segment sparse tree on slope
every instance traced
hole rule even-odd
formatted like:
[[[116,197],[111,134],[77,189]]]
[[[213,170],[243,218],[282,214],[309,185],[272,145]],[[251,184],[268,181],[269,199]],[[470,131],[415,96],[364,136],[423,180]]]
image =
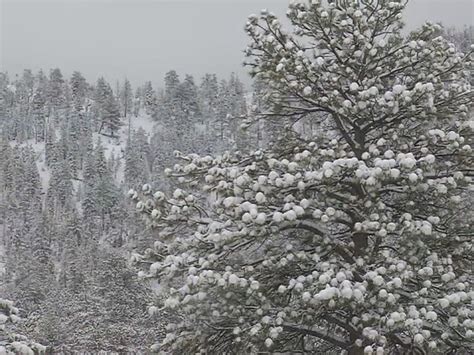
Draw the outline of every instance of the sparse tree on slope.
[[[145,188],[150,195],[136,206],[150,216],[151,223],[158,227],[158,241],[136,261],[147,262],[142,277],[158,279],[167,297],[164,305],[182,316],[158,348],[166,352],[205,353],[307,353],[342,352],[353,354],[383,354],[470,353],[474,337],[472,266],[473,217],[469,207],[473,184],[473,122],[469,115],[473,96],[468,82],[473,53],[462,55],[436,34],[437,25],[428,24],[404,38],[401,19],[406,1],[326,1],[293,2],[287,12],[294,31],[284,31],[275,15],[265,11],[259,16],[251,16],[246,28],[251,40],[247,53],[252,72],[267,83],[272,92],[273,118],[286,122],[289,134],[271,151],[258,151],[240,160],[229,155],[214,158],[191,155],[168,172],[190,187],[189,192],[177,188],[171,196]],[[338,135],[324,135],[318,144],[291,133],[291,126],[305,115],[321,111],[321,126],[328,124]]]
[[[187,128],[193,123],[196,121],[194,120],[201,117],[201,111],[198,100],[198,90],[194,82],[194,78],[190,75],[186,75],[184,80],[179,86],[177,94],[179,98],[181,110],[183,114],[184,119],[181,125]]]
[[[83,110],[87,93],[88,88],[87,87],[87,83],[85,79],[80,72],[74,71],[70,80],[71,91],[72,101],[73,108],[78,112]]]
[[[102,120],[101,125],[99,129],[99,134],[104,127],[109,130],[111,136],[113,137],[118,130],[122,124],[120,117],[120,113],[118,104],[116,100],[111,91],[110,91],[106,98],[102,108],[102,112],[101,119]]]
[[[120,91],[120,101],[122,112],[123,117],[128,117],[126,116],[132,113],[133,103],[133,93],[131,85],[128,79],[125,79],[124,83]]]
[[[109,168],[104,153],[104,149],[100,142],[99,143],[94,152],[95,158],[93,189],[94,206],[95,208],[96,216],[100,218],[100,231],[104,231],[109,229],[112,222],[111,217],[113,206],[117,203],[119,195],[119,190],[115,185],[113,180],[112,173]]]
[[[157,98],[156,93],[152,86],[152,84],[149,80],[148,82],[146,82],[143,90],[144,102],[144,107],[147,114],[151,115],[155,113],[156,111]]]
[[[140,128],[138,131],[134,131],[127,143],[124,156],[125,160],[125,166],[124,177],[126,186],[135,188],[142,185],[149,180],[150,168],[154,164],[151,160],[151,152],[147,136],[144,130]]]
[[[57,116],[57,110],[64,108],[65,103],[66,99],[65,97],[64,86],[65,82],[64,81],[63,76],[59,68],[55,68],[50,71],[50,73],[47,90],[47,100],[48,104],[49,112],[54,111]]]
[[[200,85],[199,96],[200,105],[207,129],[209,129],[213,123],[215,119],[217,108],[218,85],[217,76],[214,74],[205,74]]]
[[[9,80],[8,75],[5,73],[0,73],[0,124],[3,125],[6,119],[8,103],[9,89],[8,91]]]
[[[171,70],[165,74],[165,89],[163,97],[162,107],[160,107],[161,117],[161,121],[165,124],[173,123],[178,117],[180,113],[180,104],[178,95],[178,91],[180,84],[179,77],[175,70]]]
[[[42,87],[38,87],[34,95],[32,105],[33,121],[34,133],[36,142],[43,141],[45,137],[46,117],[46,100],[45,93]]]

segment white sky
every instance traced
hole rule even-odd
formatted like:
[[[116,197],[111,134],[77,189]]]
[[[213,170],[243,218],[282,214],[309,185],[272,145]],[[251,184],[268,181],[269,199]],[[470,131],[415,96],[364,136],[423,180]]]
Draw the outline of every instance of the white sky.
[[[242,52],[248,42],[243,29],[248,15],[265,7],[283,17],[289,0],[61,0],[0,0],[0,70],[20,74],[25,67],[35,70],[42,68],[46,71],[53,67],[59,67],[67,76],[74,70],[79,70],[90,80],[95,81],[98,76],[103,75],[112,83],[127,76],[135,85],[148,80],[161,84],[165,72],[175,68],[183,77],[185,72],[195,75],[197,79],[207,72],[217,73],[220,77],[227,76],[234,70],[246,81],[245,69],[240,65],[244,58]],[[473,0],[412,0],[406,12],[406,21],[410,29],[429,19],[460,27],[473,23]]]

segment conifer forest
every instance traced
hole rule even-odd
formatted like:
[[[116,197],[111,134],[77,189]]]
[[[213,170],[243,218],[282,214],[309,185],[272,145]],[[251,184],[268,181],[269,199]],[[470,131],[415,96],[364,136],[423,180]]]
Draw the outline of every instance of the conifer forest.
[[[211,73],[198,77],[168,68],[164,77],[132,85],[128,78],[88,80],[79,69],[69,74],[60,67],[0,73],[0,354],[345,354],[349,355],[376,354],[474,354],[474,200],[473,27],[446,27],[434,20],[409,31],[404,28],[405,0],[302,0],[289,3],[285,19],[266,9],[241,20],[248,43],[239,54],[249,77],[230,72],[225,77]]]

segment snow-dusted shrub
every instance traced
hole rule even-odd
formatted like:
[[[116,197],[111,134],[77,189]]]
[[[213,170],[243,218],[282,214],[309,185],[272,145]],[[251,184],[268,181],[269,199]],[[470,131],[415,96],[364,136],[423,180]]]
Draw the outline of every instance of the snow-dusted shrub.
[[[11,325],[20,321],[19,313],[18,309],[14,306],[12,301],[0,298],[0,354],[17,354],[32,355],[45,353],[46,347],[38,343],[33,342],[27,339],[26,337],[16,333],[11,329]]]

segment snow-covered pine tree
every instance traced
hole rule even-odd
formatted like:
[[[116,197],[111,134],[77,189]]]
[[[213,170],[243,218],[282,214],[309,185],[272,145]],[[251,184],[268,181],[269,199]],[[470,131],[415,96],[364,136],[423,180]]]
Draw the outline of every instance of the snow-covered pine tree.
[[[125,183],[128,188],[137,188],[149,180],[149,178],[152,168],[154,162],[152,161],[151,150],[148,141],[148,137],[143,129],[138,130],[133,132],[130,139],[127,142],[125,150],[125,168],[124,173]]]
[[[8,91],[9,79],[7,74],[5,73],[0,73],[0,125],[3,126],[5,122],[7,111],[7,104],[8,100],[7,99]]]
[[[136,117],[138,117],[139,113],[143,103],[142,100],[141,89],[140,87],[136,89],[135,95],[133,101],[133,115]]]
[[[166,124],[173,123],[176,119],[180,111],[180,107],[179,98],[177,94],[180,83],[179,77],[175,70],[171,70],[166,73],[164,79],[165,83],[165,87],[163,100],[162,105],[164,107],[160,107],[160,110],[162,113],[161,121]]]
[[[133,105],[133,91],[129,80],[125,79],[120,91],[120,104],[123,118],[124,117],[128,117],[126,116],[132,113]]]
[[[201,109],[199,105],[198,93],[198,89],[195,84],[193,76],[187,74],[182,82],[179,87],[177,94],[181,103],[180,105],[182,110],[184,119],[182,125],[188,127],[201,117]]]
[[[58,110],[64,108],[65,103],[66,99],[65,97],[64,86],[65,82],[62,74],[59,68],[55,68],[50,71],[47,89],[48,115],[49,117],[52,110],[55,115],[55,119],[58,120]]]
[[[85,79],[81,73],[77,71],[74,71],[71,77],[70,82],[72,101],[72,105],[75,111],[79,112],[84,109],[85,101],[87,93],[88,88],[87,87],[87,83]]]
[[[221,80],[218,87],[216,118],[215,133],[224,147],[231,148],[229,147],[235,148],[237,143],[238,149],[246,150],[249,147],[248,142],[245,142],[244,133],[240,128],[240,124],[242,121],[242,117],[246,115],[246,108],[243,85],[235,73],[232,73],[229,80]]]
[[[286,122],[288,133],[299,119],[315,112],[321,113],[320,127],[328,127],[318,144],[293,132],[268,151],[258,151],[242,159],[225,154],[214,158],[191,155],[167,172],[190,190],[176,189],[171,196],[145,187],[146,198],[137,202],[137,209],[148,214],[159,235],[154,245],[134,260],[145,263],[144,279],[158,279],[167,298],[163,305],[182,316],[157,348],[165,352],[206,353],[312,353],[385,354],[468,353],[472,351],[473,325],[472,243],[474,226],[471,209],[473,182],[473,150],[472,92],[468,81],[472,64],[472,52],[462,54],[437,34],[438,26],[428,23],[405,37],[402,33],[402,13],[407,1],[330,1],[292,2],[287,13],[293,30],[284,30],[279,20],[267,11],[250,17],[246,27],[251,43],[246,53],[253,73],[269,85],[274,118]],[[132,198],[137,199],[137,192],[130,191]]]
[[[48,122],[45,128],[45,161],[48,166],[50,166],[57,160],[56,151],[55,153],[56,135],[55,130],[53,125],[52,122]]]
[[[101,125],[99,129],[99,133],[101,133],[103,129],[109,131],[110,136],[114,137],[116,133],[123,123],[121,123],[119,106],[116,100],[111,91],[108,93],[102,108],[101,121]]]
[[[152,86],[152,84],[149,80],[145,85],[143,89],[143,96],[144,101],[143,103],[145,110],[145,111],[148,115],[152,115],[156,112],[157,98],[156,93]]]
[[[36,152],[31,148],[28,147],[23,149],[21,153],[23,169],[21,175],[16,177],[16,183],[21,192],[18,196],[20,206],[25,213],[31,208],[36,211],[41,210],[42,199],[42,195],[40,178],[36,164],[37,156]],[[35,217],[35,213],[29,216],[30,218]],[[29,217],[25,214],[24,219]]]
[[[208,130],[212,126],[215,119],[217,108],[218,84],[217,76],[214,74],[210,74],[206,73],[202,79],[199,89],[199,101],[202,112],[202,116]]]
[[[86,157],[84,164],[84,175],[83,196],[81,200],[82,215],[85,226],[86,237],[91,238],[95,238],[95,230],[97,210],[94,187],[94,179],[95,175],[93,155]]]
[[[110,86],[103,77],[100,77],[97,81],[96,85],[94,89],[94,100],[97,105],[101,106],[105,105],[105,102],[112,90],[111,90]]]
[[[111,225],[111,214],[113,206],[116,205],[121,192],[115,184],[110,170],[107,164],[107,160],[104,154],[104,149],[100,141],[95,148],[94,155],[95,159],[94,164],[94,178],[92,192],[93,190],[94,208],[94,212],[100,221],[99,230],[101,233],[109,229]]]
[[[109,96],[113,96],[112,90],[108,82],[101,76],[97,81],[96,85],[94,86],[93,97],[92,111],[93,115],[93,130],[98,129],[101,125],[102,119],[103,109]]]
[[[49,183],[49,187],[46,196],[46,206],[51,214],[55,214],[56,221],[62,219],[62,214],[69,210],[73,207],[73,192],[72,177],[69,160],[62,157],[51,165],[51,177]]]
[[[38,142],[43,141],[45,137],[46,119],[46,96],[43,87],[38,87],[35,92],[33,99],[32,106],[33,122],[35,141]]]
[[[218,139],[222,142],[228,141],[230,136],[229,117],[229,113],[231,105],[230,100],[230,94],[228,88],[227,81],[223,79],[219,83],[216,102],[217,100],[216,121],[214,127],[215,132]]]

